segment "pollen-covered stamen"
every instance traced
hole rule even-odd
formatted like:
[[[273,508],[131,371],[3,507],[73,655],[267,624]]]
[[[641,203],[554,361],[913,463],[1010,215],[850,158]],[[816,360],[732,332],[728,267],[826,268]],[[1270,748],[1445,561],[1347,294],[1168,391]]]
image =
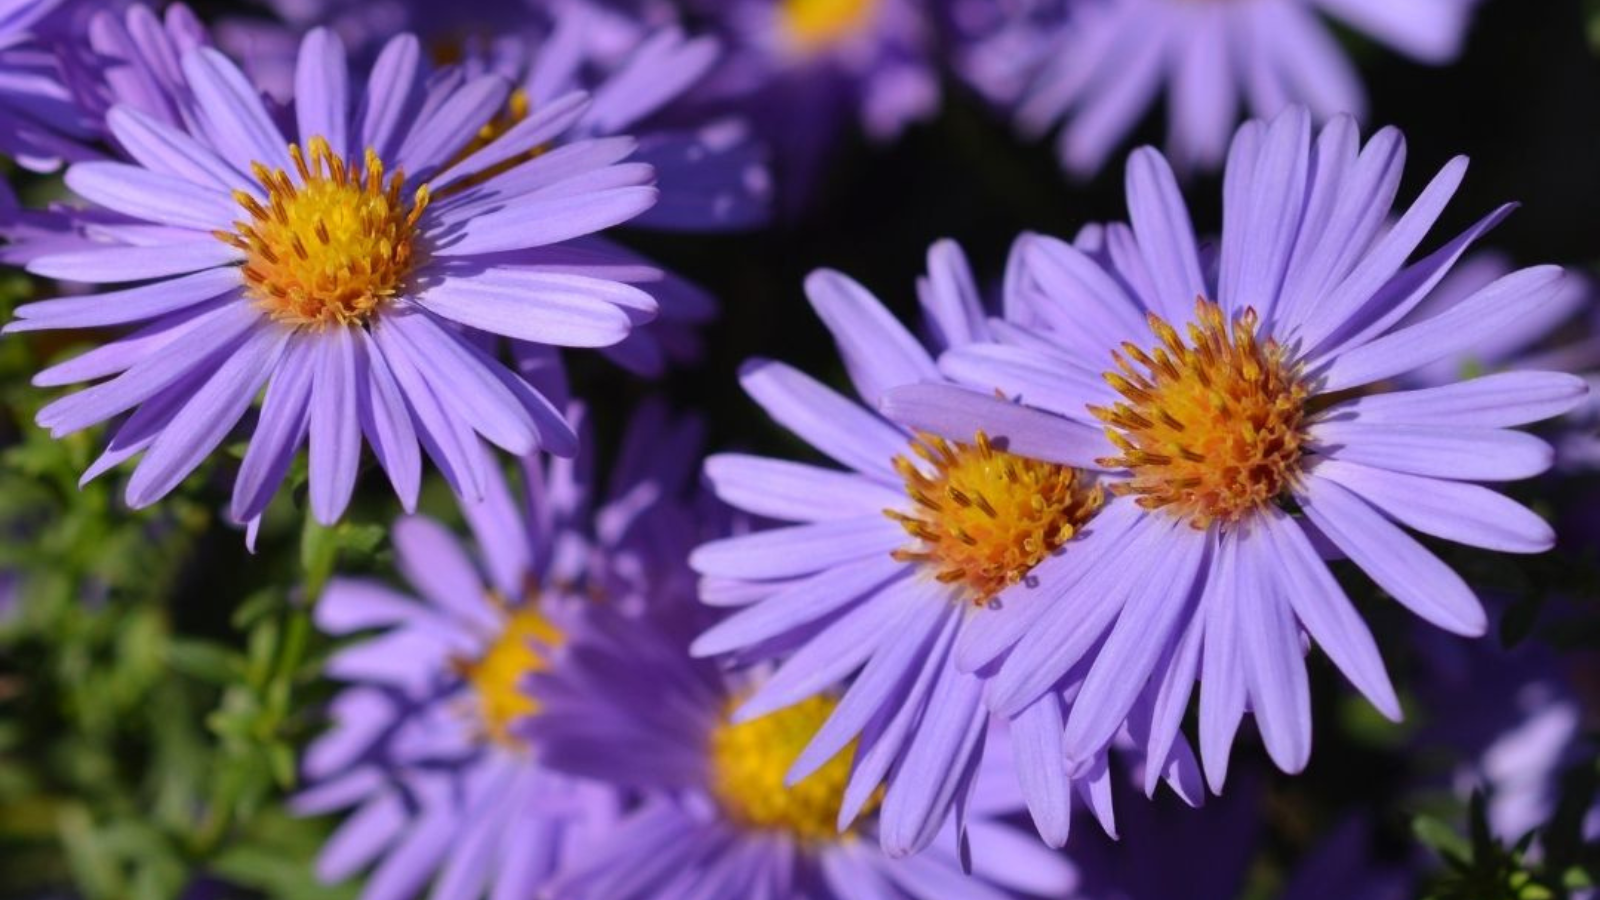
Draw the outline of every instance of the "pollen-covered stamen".
[[[308,143],[309,161],[298,145],[289,146],[298,180],[282,169],[271,169],[258,162],[251,169],[267,195],[265,204],[246,191],[235,191],[233,196],[249,216],[248,220],[235,222],[233,232],[217,231],[215,236],[246,253],[242,272],[250,295],[275,319],[296,326],[360,323],[401,290],[418,262],[418,222],[430,199],[427,185],[417,188],[409,203],[402,197],[403,171],[387,176],[382,162],[370,148],[360,169],[348,164],[319,136]]]
[[[1257,342],[1258,316],[1250,309],[1229,324],[1218,305],[1200,297],[1186,340],[1172,326],[1152,313],[1148,322],[1159,343],[1148,352],[1128,342],[1112,353],[1118,368],[1104,378],[1126,399],[1111,408],[1091,407],[1091,411],[1109,426],[1106,433],[1122,454],[1098,462],[1109,467],[1128,469],[1133,477],[1113,490],[1135,496],[1146,509],[1167,509],[1202,530],[1214,522],[1235,523],[1286,493],[1298,476],[1306,438],[1303,427],[1309,390],[1286,350],[1274,341]]]
[[[786,785],[787,773],[838,704],[834,698],[817,696],[758,719],[736,724],[725,717],[710,735],[711,786],[713,793],[729,819],[747,828],[784,831],[804,841],[827,841],[840,839],[837,822],[855,748],[854,741],[816,772],[792,787]],[[865,806],[863,814],[875,810],[881,798],[875,795]]]
[[[1100,507],[1104,496],[1098,487],[1087,487],[1080,472],[1070,467],[1029,459],[995,449],[981,431],[970,446],[923,434],[910,447],[927,465],[921,466],[905,455],[894,460],[913,505],[909,512],[885,510],[917,540],[914,545],[894,552],[897,560],[927,564],[941,582],[964,585],[972,602],[981,604],[1022,579],[1029,571],[1072,539]]]
[[[472,687],[476,702],[476,715],[486,737],[500,744],[515,745],[510,729],[515,721],[539,712],[538,701],[522,690],[522,679],[529,673],[546,671],[549,666],[549,651],[559,647],[565,638],[562,632],[540,613],[534,603],[530,601],[519,607],[506,609],[502,632],[483,654],[475,660],[456,660],[456,671]],[[491,598],[499,606],[505,607],[503,599]]]

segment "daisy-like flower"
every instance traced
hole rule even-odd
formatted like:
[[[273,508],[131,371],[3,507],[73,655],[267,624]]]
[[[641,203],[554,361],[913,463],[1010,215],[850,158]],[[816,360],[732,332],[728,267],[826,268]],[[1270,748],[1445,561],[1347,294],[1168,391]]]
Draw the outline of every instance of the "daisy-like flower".
[[[659,202],[627,223],[629,227],[704,234],[742,230],[762,225],[769,218],[771,187],[765,148],[742,119],[688,108],[694,90],[704,83],[723,53],[716,39],[690,36],[655,12],[606,9],[590,2],[569,2],[530,8],[517,4],[471,4],[458,15],[440,18],[437,3],[317,4],[284,12],[295,23],[310,18],[325,20],[363,46],[372,44],[372,32],[393,34],[393,20],[413,23],[436,56],[453,59],[468,75],[499,74],[515,85],[505,105],[487,126],[480,140],[486,141],[574,91],[588,92],[592,102],[562,140],[626,136],[639,142],[631,160],[654,166]],[[669,273],[649,288],[659,305],[659,317],[601,353],[635,374],[656,378],[673,362],[693,361],[699,350],[699,330],[716,313],[716,303],[703,289]],[[292,69],[292,41],[282,26],[278,39],[269,41],[255,27],[248,42],[222,29],[224,45],[239,47],[257,70]],[[647,266],[651,264],[607,240],[601,249]],[[286,42],[290,51],[273,50]]]
[[[737,707],[736,721],[746,721],[806,702],[855,677],[797,762],[790,777],[804,778],[859,740],[839,827],[846,827],[879,784],[887,784],[877,832],[890,856],[918,852],[939,834],[970,790],[989,726],[980,677],[955,669],[951,650],[997,596],[1031,579],[1032,569],[1057,554],[1071,555],[1074,539],[1091,525],[1105,499],[1102,489],[1078,469],[1008,454],[979,430],[961,437],[918,435],[895,426],[872,411],[889,390],[939,376],[933,357],[866,289],[836,272],[814,273],[805,285],[813,306],[832,332],[864,407],[781,363],[755,361],[744,367],[742,385],[778,422],[848,470],[735,454],[712,456],[705,473],[722,501],[760,517],[793,524],[707,543],[690,560],[706,578],[702,598],[711,605],[742,607],[694,643],[696,656],[735,652],[740,659],[785,658],[777,672]],[[1070,762],[1059,754],[1059,724],[1068,701],[1053,695],[1017,714],[1013,725],[1026,752],[1018,761],[1031,808],[1044,838],[1058,847],[1067,840],[1074,787],[1112,832],[1111,771],[1101,749]],[[1011,326],[987,321],[966,260],[953,243],[935,244],[919,293],[935,349],[965,346]],[[1161,757],[1154,769],[1170,776],[1179,792],[1196,799],[1203,792],[1188,746],[1180,744]],[[1144,737],[1137,721],[1120,738],[1130,746]]]
[[[1541,517],[1480,483],[1527,479],[1551,465],[1552,448],[1514,427],[1563,414],[1584,400],[1586,384],[1574,375],[1516,371],[1412,391],[1386,389],[1389,380],[1465,350],[1562,297],[1563,273],[1556,267],[1530,268],[1502,277],[1435,317],[1397,328],[1476,239],[1510,212],[1502,207],[1429,255],[1408,264],[1466,173],[1465,159],[1451,161],[1397,220],[1389,219],[1405,151],[1398,131],[1384,129],[1360,148],[1354,121],[1341,116],[1314,138],[1307,111],[1294,108],[1271,122],[1245,124],[1230,151],[1219,257],[1207,266],[1170,168],[1154,149],[1136,151],[1127,171],[1132,224],[1092,231],[1079,244],[1024,237],[1010,302],[1058,325],[1014,342],[948,352],[942,365],[979,391],[932,383],[890,392],[884,408],[891,418],[951,438],[981,430],[1015,454],[1105,472],[1109,496],[1092,533],[997,598],[999,609],[974,619],[956,646],[956,662],[967,671],[993,670],[987,697],[997,713],[1015,714],[1072,673],[1088,670],[1063,732],[1067,755],[1080,759],[1106,745],[1141,701],[1155,706],[1151,755],[1174,739],[1198,676],[1200,742],[1209,781],[1220,790],[1234,734],[1247,709],[1253,712],[1271,757],[1287,772],[1303,768],[1311,749],[1311,709],[1302,648],[1302,630],[1386,717],[1400,718],[1400,706],[1371,635],[1318,552],[1330,544],[1417,616],[1459,635],[1482,635],[1486,613],[1471,588],[1407,529],[1470,546],[1522,554],[1548,550],[1555,536]]]
[[[320,29],[307,35],[300,56],[292,138],[285,135],[249,80],[219,52],[201,47],[183,56],[185,131],[124,105],[111,109],[108,128],[133,161],[83,163],[68,171],[68,186],[110,213],[85,227],[89,246],[31,259],[34,274],[93,284],[142,283],[112,292],[23,305],[7,331],[139,325],[133,333],[40,373],[35,383],[48,386],[107,379],[46,406],[37,420],[58,436],[127,414],[87,478],[142,454],[125,491],[130,506],[147,506],[171,490],[227,437],[265,387],[265,399],[236,482],[231,512],[238,521],[254,521],[270,501],[298,448],[310,439],[310,503],[319,521],[336,521],[353,491],[365,437],[409,510],[418,492],[423,448],[462,497],[476,497],[485,477],[481,440],[520,455],[539,449],[570,456],[576,438],[555,407],[487,349],[501,335],[529,348],[611,346],[655,314],[656,300],[631,283],[659,278],[659,272],[580,240],[635,216],[655,202],[650,166],[624,161],[635,145],[628,139],[577,140],[549,149],[583,117],[585,97],[569,93],[479,147],[478,135],[503,108],[513,89],[503,77],[448,70],[430,78],[414,36],[400,36],[384,49],[365,88],[350,81],[340,41]]]
[[[1064,22],[1052,30],[1001,29],[1002,38],[980,46],[965,68],[990,77],[977,83],[1005,86],[993,99],[1014,106],[1019,128],[1040,136],[1065,121],[1058,139],[1058,153],[1064,167],[1080,176],[1095,173],[1165,90],[1170,150],[1178,167],[1214,167],[1223,157],[1243,99],[1255,117],[1273,117],[1289,104],[1305,104],[1321,120],[1340,114],[1363,115],[1366,99],[1358,76],[1319,14],[1326,14],[1419,62],[1442,65],[1456,58],[1477,0],[1417,0],[1405,4],[1382,0],[1089,0],[1073,4]],[[991,58],[996,53],[1038,59],[1042,63],[1028,86],[1016,94],[1017,79],[992,79],[993,70],[1006,71],[1007,60]],[[1017,3],[1017,16],[1028,16],[1035,4]]]
[[[556,666],[531,678],[529,687],[542,711],[523,727],[539,744],[548,766],[638,792],[641,801],[603,842],[575,856],[549,894],[572,900],[647,900],[659,897],[807,897],[829,900],[984,898],[995,900],[1017,895],[1068,896],[1076,880],[1070,862],[1020,833],[1003,818],[1021,809],[1000,738],[977,765],[976,788],[966,800],[970,816],[960,853],[970,850],[971,875],[964,873],[954,826],[926,853],[900,860],[887,859],[873,844],[878,791],[852,796],[847,757],[841,753],[800,783],[788,785],[785,773],[840,701],[823,695],[761,718],[735,722],[730,713],[758,682],[754,674],[728,675],[712,664],[688,657],[688,642],[705,617],[690,593],[655,593],[643,617],[596,625],[563,647]],[[862,807],[864,819],[841,834],[835,826],[842,805]]]
[[[64,82],[61,65],[55,50],[36,32],[52,17],[71,5],[71,0],[6,0],[0,4],[0,153],[12,158],[23,167],[38,171],[53,171],[65,160],[89,159],[96,155],[87,145],[95,136],[94,122],[79,109]]]
[[[515,728],[522,718],[540,715],[540,705],[520,689],[525,676],[550,669],[562,647],[584,631],[587,611],[599,602],[619,609],[657,583],[691,585],[681,576],[683,548],[660,543],[679,530],[699,437],[694,422],[670,422],[658,407],[646,407],[625,444],[602,503],[589,481],[587,462],[524,460],[522,490],[515,492],[497,472],[489,478],[483,502],[463,505],[478,549],[473,554],[436,521],[418,516],[402,519],[393,530],[398,566],[413,590],[404,593],[377,581],[334,579],[315,609],[316,625],[333,636],[377,631],[337,652],[326,666],[329,676],[348,683],[330,707],[334,725],[310,747],[303,764],[310,787],[293,801],[301,815],[350,810],[319,856],[318,875],[335,882],[372,867],[361,896],[373,900],[417,897],[431,881],[433,898],[530,898],[539,894],[561,862],[588,844],[607,841],[622,804],[611,787],[549,770]]]

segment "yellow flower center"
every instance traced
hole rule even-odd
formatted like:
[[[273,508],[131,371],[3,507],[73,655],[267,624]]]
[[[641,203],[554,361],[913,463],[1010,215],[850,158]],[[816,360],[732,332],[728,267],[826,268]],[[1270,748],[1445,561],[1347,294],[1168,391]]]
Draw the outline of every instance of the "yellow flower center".
[[[786,774],[837,705],[835,698],[818,696],[752,721],[733,725],[726,717],[710,736],[710,749],[713,793],[730,819],[748,828],[785,831],[804,841],[828,841],[840,839],[837,823],[856,743],[852,742],[824,766],[793,787],[786,786]],[[875,794],[862,813],[874,811],[882,798]]]
[[[1119,493],[1136,495],[1142,508],[1167,509],[1202,530],[1214,522],[1235,523],[1285,494],[1298,476],[1304,444],[1303,420],[1310,391],[1284,349],[1275,342],[1257,343],[1258,316],[1250,309],[1230,324],[1216,304],[1200,298],[1186,342],[1173,327],[1152,313],[1148,322],[1159,343],[1148,353],[1129,343],[1112,354],[1120,371],[1107,372],[1106,379],[1126,400],[1109,409],[1091,406],[1091,411],[1108,425],[1107,433],[1122,455],[1098,461],[1103,465],[1128,469],[1132,480],[1113,489]]]
[[[509,613],[501,633],[483,655],[475,661],[457,663],[459,672],[473,688],[478,704],[478,713],[487,736],[498,743],[512,745],[516,743],[510,733],[511,726],[518,720],[538,713],[539,706],[536,700],[521,690],[521,681],[527,673],[547,671],[549,664],[546,651],[561,645],[564,635],[529,603]]]
[[[1103,495],[1098,487],[1086,488],[1077,469],[1025,458],[995,449],[980,431],[973,444],[953,443],[923,434],[910,448],[934,470],[931,475],[905,455],[893,461],[913,502],[911,513],[885,510],[917,540],[914,546],[895,551],[895,559],[927,564],[941,582],[964,585],[974,603],[981,604],[1022,579],[1033,567],[1065,545],[1102,505]]]
[[[288,148],[299,177],[297,184],[284,169],[272,170],[258,162],[251,169],[268,196],[265,205],[244,190],[233,193],[250,220],[234,222],[234,232],[217,231],[215,236],[247,254],[242,270],[249,294],[275,319],[293,326],[360,324],[401,289],[418,261],[417,224],[430,199],[427,185],[418,188],[410,204],[401,199],[403,172],[395,171],[386,182],[384,166],[372,149],[366,152],[363,169],[348,165],[320,136],[309,141],[309,162],[297,144]]]
[[[793,45],[806,52],[823,49],[851,36],[867,24],[879,0],[783,0],[780,15],[784,30]]]

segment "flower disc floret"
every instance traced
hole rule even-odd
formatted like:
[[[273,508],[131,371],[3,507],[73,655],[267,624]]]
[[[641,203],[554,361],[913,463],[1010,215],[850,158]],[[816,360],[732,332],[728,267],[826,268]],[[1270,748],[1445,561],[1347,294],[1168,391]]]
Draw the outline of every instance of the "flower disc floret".
[[[1130,342],[1112,354],[1118,368],[1104,377],[1126,399],[1110,408],[1090,407],[1093,413],[1108,425],[1107,435],[1122,453],[1099,461],[1104,466],[1129,470],[1132,479],[1112,487],[1116,493],[1135,495],[1144,509],[1164,509],[1187,520],[1198,530],[1214,523],[1235,524],[1288,492],[1299,477],[1306,438],[1304,427],[1309,390],[1284,348],[1273,341],[1257,342],[1257,313],[1248,309],[1230,324],[1217,304],[1200,298],[1186,340],[1175,328],[1153,313],[1147,319],[1158,342],[1148,353]]]
[[[471,686],[476,698],[479,718],[488,737],[501,745],[514,745],[510,727],[519,719],[536,714],[539,709],[538,701],[521,689],[521,681],[529,673],[547,671],[549,667],[547,651],[560,645],[564,634],[530,603],[509,613],[499,636],[477,660],[457,662],[458,671]]]
[[[837,820],[848,781],[854,741],[814,773],[793,786],[786,785],[787,772],[837,706],[837,699],[819,695],[759,718],[737,724],[726,718],[710,734],[711,783],[713,793],[730,819],[752,829],[783,831],[802,841],[829,841],[838,839]],[[876,798],[868,806],[876,808]]]
[[[427,185],[417,188],[409,203],[401,196],[405,173],[397,170],[386,177],[384,164],[373,150],[367,150],[362,168],[349,164],[319,136],[308,141],[309,159],[297,144],[288,147],[299,181],[284,170],[253,163],[252,172],[266,194],[265,204],[245,190],[232,194],[250,219],[234,222],[234,232],[218,231],[216,237],[246,253],[242,271],[249,295],[277,321],[295,326],[360,325],[401,290],[419,262],[418,222],[430,199]]]
[[[981,604],[1022,579],[1029,571],[1072,539],[1101,506],[1104,497],[1099,487],[1086,487],[1080,472],[1070,467],[1021,457],[995,448],[984,433],[978,431],[972,444],[953,443],[931,435],[920,435],[910,448],[923,464],[903,455],[893,461],[913,504],[910,512],[886,510],[917,542],[894,552],[895,559],[929,565],[940,582],[963,585],[974,603]]]
[[[780,13],[785,31],[794,44],[803,50],[818,50],[842,41],[862,28],[872,15],[879,0],[783,0]]]

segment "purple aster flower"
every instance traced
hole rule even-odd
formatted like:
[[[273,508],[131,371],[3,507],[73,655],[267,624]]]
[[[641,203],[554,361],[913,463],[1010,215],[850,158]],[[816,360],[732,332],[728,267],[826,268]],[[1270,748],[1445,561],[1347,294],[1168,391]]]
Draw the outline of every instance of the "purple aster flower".
[[[64,82],[61,63],[51,43],[37,34],[40,28],[70,5],[70,0],[7,0],[0,4],[0,152],[15,159],[23,167],[38,171],[53,171],[65,160],[88,159],[96,154],[86,146],[96,136],[92,120],[78,109]]]
[[[1253,712],[1270,756],[1286,771],[1299,771],[1310,754],[1312,725],[1302,630],[1385,716],[1398,720],[1400,706],[1370,632],[1323,561],[1319,547],[1337,548],[1397,601],[1430,623],[1460,635],[1482,635],[1487,617],[1472,589],[1406,529],[1474,547],[1519,553],[1547,551],[1555,535],[1539,516],[1481,483],[1529,478],[1551,466],[1551,446],[1513,428],[1562,414],[1584,401],[1585,382],[1567,373],[1509,372],[1418,390],[1389,390],[1390,379],[1467,350],[1512,322],[1561,301],[1564,274],[1555,266],[1525,269],[1500,278],[1438,316],[1397,328],[1477,238],[1510,212],[1502,207],[1423,259],[1407,264],[1465,175],[1465,159],[1451,161],[1396,221],[1389,218],[1404,155],[1403,138],[1388,128],[1360,147],[1354,121],[1341,116],[1314,137],[1307,111],[1244,125],[1229,154],[1221,247],[1214,261],[1201,251],[1170,167],[1154,149],[1136,151],[1128,166],[1131,224],[1090,230],[1076,245],[1031,235],[1022,240],[1010,278],[1011,306],[1050,326],[986,346],[949,350],[940,367],[979,392],[933,383],[890,391],[884,409],[895,420],[949,437],[983,430],[1013,454],[1105,472],[1111,495],[1090,534],[997,597],[999,609],[974,619],[955,647],[961,669],[992,672],[986,696],[995,712],[1015,715],[1073,673],[1088,669],[1063,732],[1067,756],[1083,759],[1108,743],[1142,702],[1154,706],[1149,754],[1158,760],[1177,733],[1195,681],[1200,678],[1199,737],[1209,781],[1220,790],[1234,734],[1247,710]]]
[[[437,4],[317,4],[290,17],[295,22],[314,12],[370,46],[373,38],[356,25],[365,21],[383,34],[391,34],[390,19],[415,23],[443,55],[455,58],[468,75],[500,74],[516,86],[491,127],[503,130],[575,91],[589,92],[592,102],[564,140],[627,136],[639,142],[632,159],[655,167],[659,202],[629,222],[628,226],[697,234],[741,230],[763,225],[769,216],[771,189],[764,148],[741,118],[711,115],[687,108],[687,101],[722,56],[716,40],[691,37],[650,11],[632,15],[580,1],[530,9],[520,4],[473,5],[461,16],[440,20]],[[601,352],[630,371],[650,378],[661,374],[669,362],[692,361],[699,353],[699,330],[716,312],[715,302],[702,288],[669,274],[650,288],[660,307],[657,319]],[[267,59],[264,46],[247,56],[259,68],[291,68]],[[603,249],[648,266],[647,262],[607,241]]]
[[[93,284],[144,283],[111,293],[30,303],[7,331],[139,325],[133,333],[40,373],[34,382],[48,386],[107,379],[44,407],[37,420],[58,436],[127,414],[87,478],[142,454],[125,492],[130,506],[147,506],[175,487],[232,431],[264,387],[267,392],[233,491],[232,515],[240,521],[256,520],[274,494],[299,446],[310,439],[310,503],[319,521],[336,521],[352,493],[365,440],[409,510],[416,501],[424,449],[461,496],[477,497],[486,478],[482,440],[520,456],[536,449],[571,455],[576,438],[553,404],[492,354],[496,336],[514,339],[519,362],[532,368],[555,347],[609,346],[654,315],[657,301],[634,284],[660,278],[659,271],[589,242],[591,235],[636,216],[655,201],[651,167],[625,161],[636,145],[626,138],[564,140],[587,109],[584,95],[569,93],[483,144],[478,137],[505,106],[513,87],[501,76],[427,71],[415,37],[399,36],[384,49],[366,87],[350,82],[340,41],[321,29],[307,35],[300,58],[293,123],[286,134],[244,75],[219,52],[203,47],[183,55],[185,130],[120,104],[108,114],[109,129],[133,162],[85,162],[68,171],[68,186],[110,213],[84,227],[84,247],[31,259],[34,274]]]
[[[765,717],[735,722],[729,712],[760,683],[757,674],[725,675],[717,666],[688,657],[688,643],[706,617],[686,591],[677,597],[659,592],[643,616],[607,625],[600,621],[563,647],[556,666],[529,679],[541,712],[522,727],[540,746],[548,766],[639,792],[640,803],[603,842],[576,856],[550,893],[571,900],[644,900],[659,897],[787,897],[942,900],[949,897],[1064,896],[1073,889],[1075,874],[1067,859],[1031,841],[1004,820],[1023,805],[1007,771],[1003,732],[990,741],[992,752],[975,761],[977,787],[963,801],[970,817],[963,835],[947,824],[942,841],[920,855],[892,861],[871,846],[880,792],[869,786],[860,794],[849,783],[847,758],[841,753],[804,780],[789,785],[786,774],[808,740],[841,701],[821,695]],[[867,813],[842,835],[835,830],[841,808],[851,805]]]
[[[1094,173],[1147,112],[1165,87],[1170,149],[1178,168],[1213,167],[1222,160],[1243,98],[1254,117],[1273,117],[1290,104],[1305,104],[1320,121],[1339,114],[1364,115],[1365,99],[1359,77],[1318,13],[1324,13],[1419,62],[1442,65],[1456,58],[1477,0],[1243,0],[1086,0],[1074,4],[1059,26],[1049,29],[998,26],[1000,36],[979,47],[963,68],[987,76],[977,81],[994,99],[1014,107],[1019,128],[1040,136],[1064,121],[1057,145],[1062,165],[1080,176]],[[1005,71],[1006,61],[994,53],[1041,61],[1027,88],[1017,91],[1018,78],[994,78],[994,70]],[[1017,16],[1029,16],[1039,4],[1014,3]]]
[[[848,468],[842,470],[739,454],[713,455],[705,468],[720,499],[755,515],[790,524],[708,543],[690,561],[707,579],[702,596],[709,605],[742,607],[695,642],[695,655],[736,652],[741,659],[787,658],[736,711],[741,723],[792,706],[855,678],[790,775],[801,779],[859,741],[850,775],[851,798],[839,820],[844,828],[878,784],[887,784],[878,830],[886,852],[897,857],[922,849],[936,836],[969,793],[989,728],[981,677],[955,669],[951,654],[994,597],[1027,580],[1033,567],[1070,547],[1104,502],[1103,492],[1076,469],[1015,456],[992,446],[981,430],[948,440],[912,434],[872,411],[891,389],[939,377],[933,356],[864,288],[838,273],[822,270],[806,281],[811,303],[833,334],[864,407],[781,363],[753,361],[742,371],[743,386],[781,425]],[[1056,847],[1066,842],[1075,788],[1111,832],[1115,830],[1109,795],[1112,770],[1102,749],[1069,761],[1059,751],[1059,722],[1071,703],[1063,694],[1037,703],[1010,723],[1027,751],[1019,761],[1031,808],[1042,835]],[[919,292],[935,351],[990,340],[1008,325],[986,321],[965,257],[952,243],[935,244]],[[1191,800],[1204,793],[1188,746],[1178,741],[1152,767]],[[1128,747],[1144,741],[1143,724],[1133,721],[1118,741]]]
[[[404,593],[376,581],[342,578],[332,582],[314,610],[317,626],[334,636],[377,631],[335,653],[326,665],[329,676],[350,683],[331,704],[332,728],[310,747],[303,765],[310,787],[293,801],[301,815],[351,809],[318,858],[318,876],[336,882],[372,866],[362,896],[371,900],[416,897],[431,880],[436,898],[535,897],[561,863],[588,845],[607,841],[622,807],[618,793],[608,785],[551,771],[514,727],[522,718],[541,715],[540,704],[519,688],[524,677],[555,665],[560,647],[580,636],[597,601],[617,611],[657,585],[691,586],[681,574],[685,537],[669,542],[689,513],[685,504],[699,438],[696,423],[669,421],[660,407],[643,407],[617,461],[607,494],[597,500],[587,462],[525,460],[518,492],[491,467],[483,501],[462,506],[477,542],[474,555],[437,522],[420,516],[402,519],[393,530],[397,563],[413,590]]]

